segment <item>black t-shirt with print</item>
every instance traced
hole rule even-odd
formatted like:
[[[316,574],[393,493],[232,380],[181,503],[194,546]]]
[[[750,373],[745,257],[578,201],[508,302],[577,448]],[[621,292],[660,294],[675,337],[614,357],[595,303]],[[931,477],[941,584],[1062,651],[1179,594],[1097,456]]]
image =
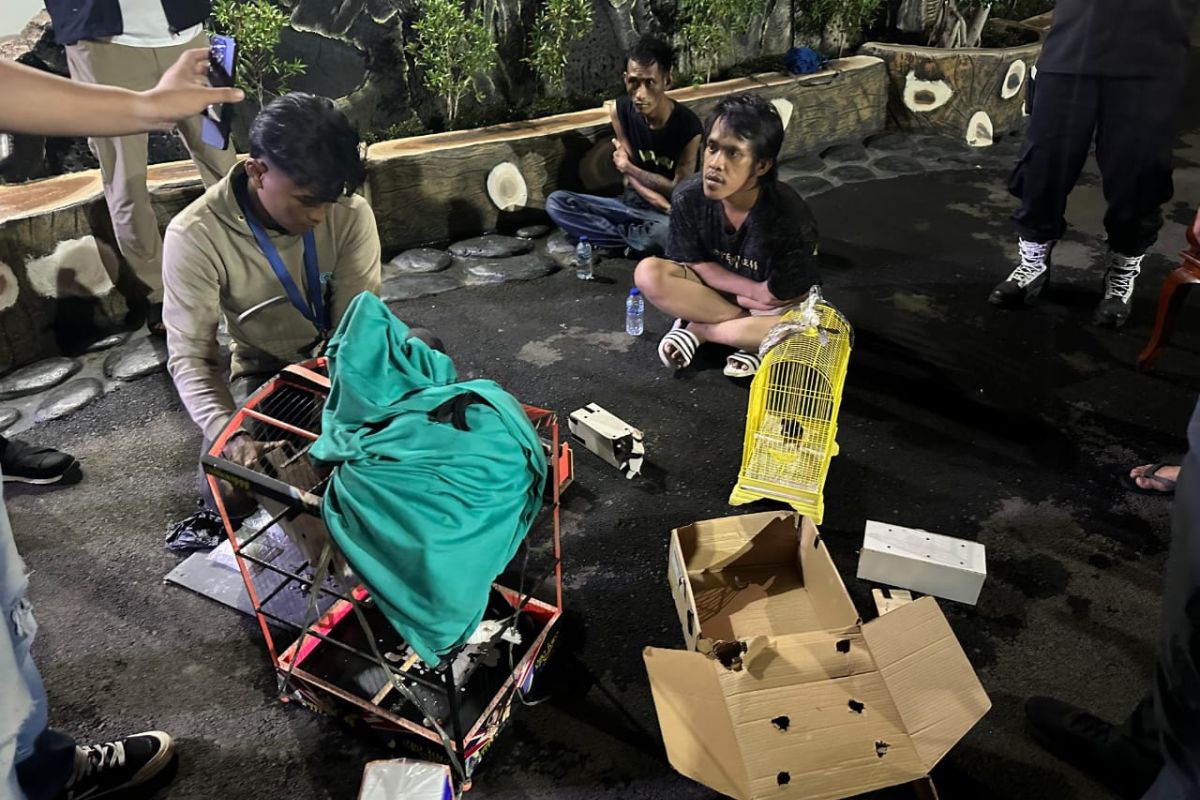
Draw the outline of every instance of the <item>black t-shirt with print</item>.
[[[672,196],[667,258],[683,263],[715,262],[742,276],[758,282],[766,281],[771,294],[782,301],[799,297],[820,281],[817,260],[818,229],[809,205],[790,186],[773,181],[762,183],[757,201],[740,228],[733,232],[725,216],[722,202],[704,197],[701,173],[695,173],[678,184]]]
[[[616,99],[617,118],[633,151],[631,155],[636,166],[674,180],[678,161],[688,143],[694,138],[701,135],[703,128],[696,114],[680,103],[674,101],[674,107],[665,125],[660,129],[654,130],[650,128],[644,115],[635,109],[629,96],[624,94]]]

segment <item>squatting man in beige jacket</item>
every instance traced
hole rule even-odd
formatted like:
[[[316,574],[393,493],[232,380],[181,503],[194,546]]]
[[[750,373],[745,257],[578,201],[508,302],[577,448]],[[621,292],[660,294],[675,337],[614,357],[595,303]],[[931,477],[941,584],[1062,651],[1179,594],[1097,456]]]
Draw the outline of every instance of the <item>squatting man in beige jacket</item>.
[[[164,243],[164,317],[169,355],[168,368],[182,402],[205,438],[204,451],[230,420],[238,405],[281,368],[312,356],[338,324],[352,299],[362,291],[378,293],[381,281],[380,246],[374,215],[365,199],[355,194],[366,178],[358,134],[331,100],[294,92],[273,101],[257,115],[250,133],[249,157],[179,214],[168,227]],[[245,434],[234,436],[224,450],[227,458],[251,468],[266,446]],[[232,364],[228,383],[218,341],[218,326],[223,315],[231,341]],[[228,509],[236,517],[252,508]]]

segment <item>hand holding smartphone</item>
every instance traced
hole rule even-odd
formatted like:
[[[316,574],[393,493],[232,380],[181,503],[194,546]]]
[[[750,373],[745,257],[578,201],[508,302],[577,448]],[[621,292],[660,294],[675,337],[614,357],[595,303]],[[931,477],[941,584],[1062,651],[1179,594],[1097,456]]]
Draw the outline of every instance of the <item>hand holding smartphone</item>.
[[[212,87],[235,87],[236,67],[236,42],[231,36],[213,35],[210,39],[208,80]],[[233,109],[230,104],[210,105],[204,116],[202,127],[202,141],[209,145],[223,150],[227,148],[232,124]]]

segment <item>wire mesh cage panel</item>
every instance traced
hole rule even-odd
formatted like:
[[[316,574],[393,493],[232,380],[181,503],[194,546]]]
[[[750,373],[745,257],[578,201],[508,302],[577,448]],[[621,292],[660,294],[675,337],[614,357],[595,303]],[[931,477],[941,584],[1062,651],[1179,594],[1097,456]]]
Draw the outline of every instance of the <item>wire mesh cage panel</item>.
[[[819,525],[823,516],[823,488],[832,457],[837,454],[837,418],[853,337],[852,329],[846,319],[831,305],[818,303],[819,324],[789,336],[767,353],[751,385],[742,460],[738,480],[729,500],[735,506],[761,499],[784,501]],[[799,323],[799,311],[784,313],[781,324]]]
[[[281,699],[402,737],[396,741],[409,752],[450,764],[460,786],[467,786],[477,764],[507,720],[514,701],[522,699],[554,647],[562,606],[559,493],[572,480],[572,456],[566,444],[559,442],[556,416],[548,411],[525,405],[526,415],[542,441],[549,466],[544,507],[528,536],[550,534],[552,558],[529,569],[529,544],[492,587],[484,619],[492,623],[434,665],[424,664],[387,620],[339,552],[321,517],[321,501],[331,469],[308,459],[308,451],[320,435],[322,412],[330,387],[323,358],[286,369],[251,396],[213,443],[203,462],[279,682]],[[251,493],[262,509],[256,524],[232,525],[219,484]],[[227,442],[243,430],[268,447],[254,469],[245,468],[222,457]]]

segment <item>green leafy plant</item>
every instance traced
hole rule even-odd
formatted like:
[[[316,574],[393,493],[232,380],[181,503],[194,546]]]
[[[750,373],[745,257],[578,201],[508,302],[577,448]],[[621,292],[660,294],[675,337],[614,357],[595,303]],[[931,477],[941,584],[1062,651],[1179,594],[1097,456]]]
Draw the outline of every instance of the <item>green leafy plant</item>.
[[[836,27],[841,34],[842,42],[858,34],[870,23],[882,4],[882,0],[812,0],[804,4],[804,13],[803,28],[816,35],[825,35]]]
[[[298,59],[289,61],[279,58],[275,51],[279,43],[281,31],[289,21],[288,15],[267,0],[216,0],[212,10],[217,32],[234,37],[237,48],[236,76],[238,86],[261,107],[269,97],[287,93],[287,84],[290,79],[305,72],[305,65]]]
[[[424,84],[428,90],[442,99],[446,106],[448,127],[452,128],[458,117],[461,100],[465,94],[473,89],[476,100],[483,99],[476,83],[477,75],[489,73],[496,63],[496,45],[479,9],[468,15],[458,0],[421,0],[421,17],[413,26],[417,36],[407,44],[406,49],[423,71]]]
[[[565,90],[565,71],[567,63],[567,48],[570,43],[583,37],[592,25],[592,9],[590,0],[546,0],[539,10],[534,21],[530,42],[530,55],[525,60],[542,79],[547,95],[561,96]]]
[[[732,52],[734,37],[747,32],[755,13],[761,10],[761,0],[681,0],[679,10],[682,23],[679,31],[692,68],[704,71],[705,81],[711,80],[712,74],[722,57]]]
[[[400,139],[423,135],[430,132],[421,121],[419,117],[414,114],[403,120],[384,127],[371,129],[362,135],[363,142],[369,145],[396,139]]]

